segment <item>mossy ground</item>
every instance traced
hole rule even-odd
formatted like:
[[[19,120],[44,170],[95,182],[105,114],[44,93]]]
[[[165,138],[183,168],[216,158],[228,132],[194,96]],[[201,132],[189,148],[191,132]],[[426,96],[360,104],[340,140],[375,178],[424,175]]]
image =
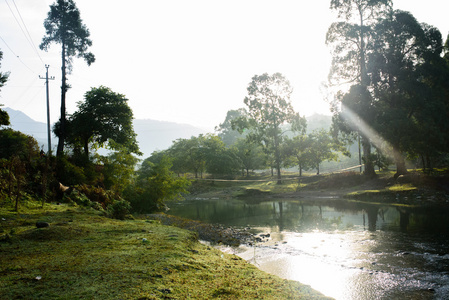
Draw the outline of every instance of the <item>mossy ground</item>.
[[[196,233],[175,227],[162,225],[158,222],[144,219],[135,219],[122,221],[107,218],[97,211],[62,205],[46,205],[44,209],[40,208],[23,209],[18,213],[0,207],[0,299],[324,299],[325,297],[308,287],[296,282],[284,280],[265,273],[236,256],[224,254],[214,248],[198,243]],[[37,229],[35,224],[38,220],[50,223],[49,227]]]

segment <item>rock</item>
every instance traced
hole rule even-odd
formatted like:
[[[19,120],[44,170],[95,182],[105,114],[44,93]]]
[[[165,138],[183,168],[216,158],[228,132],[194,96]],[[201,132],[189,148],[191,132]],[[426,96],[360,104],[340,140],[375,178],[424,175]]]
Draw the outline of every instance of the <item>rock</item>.
[[[36,227],[38,228],[42,228],[49,227],[50,225],[50,224],[46,222],[39,221],[37,222],[36,223]]]

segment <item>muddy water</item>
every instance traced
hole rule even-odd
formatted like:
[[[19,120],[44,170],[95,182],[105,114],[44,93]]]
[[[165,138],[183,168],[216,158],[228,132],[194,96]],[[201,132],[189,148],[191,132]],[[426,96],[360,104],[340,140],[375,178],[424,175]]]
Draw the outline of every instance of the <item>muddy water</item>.
[[[255,234],[264,235],[251,245],[245,245],[238,248],[222,248],[223,251],[237,254],[265,271],[287,279],[295,280],[308,285],[328,296],[338,299],[449,299],[449,210],[439,209],[409,208],[380,205],[360,204],[337,200],[326,201],[309,199],[301,201],[272,201],[253,204],[247,204],[238,200],[216,200],[196,199],[171,205],[171,214],[187,218],[241,228],[250,227]]]

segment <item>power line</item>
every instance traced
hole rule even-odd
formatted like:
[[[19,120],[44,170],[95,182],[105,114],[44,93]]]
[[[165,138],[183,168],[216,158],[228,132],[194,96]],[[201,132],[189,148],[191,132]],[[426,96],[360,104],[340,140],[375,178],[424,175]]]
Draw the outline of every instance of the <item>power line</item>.
[[[27,33],[33,49],[43,64],[45,64],[44,63],[34,43],[26,25],[16,4],[15,1],[16,0],[12,0],[13,3],[21,20],[24,27]]]
[[[36,72],[31,69],[28,65],[23,62],[20,58],[11,48],[4,39],[0,36],[0,38],[6,46],[12,53],[25,67],[29,69],[32,73],[37,74]]]
[[[16,9],[17,13],[19,16],[22,22],[22,24],[19,21],[16,16],[16,15],[10,5],[7,0],[5,0],[6,3],[10,11],[17,23],[22,32],[22,33],[29,44],[33,50],[39,58],[43,64],[45,64],[44,63],[36,48],[37,47],[35,47],[26,25],[19,11],[17,6],[14,1],[15,0],[12,0]],[[27,34],[28,32],[28,36]]]

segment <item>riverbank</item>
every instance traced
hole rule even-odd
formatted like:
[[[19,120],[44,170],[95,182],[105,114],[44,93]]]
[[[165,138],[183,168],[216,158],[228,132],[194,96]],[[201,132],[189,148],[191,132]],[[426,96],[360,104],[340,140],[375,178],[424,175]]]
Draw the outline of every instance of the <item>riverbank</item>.
[[[37,207],[25,209],[18,214],[1,207],[0,212],[0,294],[2,299],[205,299],[329,299],[307,286],[265,273],[236,256],[225,254],[212,247],[199,243],[197,233],[172,226],[162,225],[159,221],[144,219],[115,220],[104,217],[101,212],[64,205],[49,205],[42,209]],[[39,221],[39,228],[35,227]]]
[[[194,198],[207,199],[218,198],[222,199],[237,198],[250,202],[274,199],[312,199],[316,202],[320,201],[325,202],[334,199],[349,199],[354,201],[389,204],[394,205],[425,206],[449,206],[449,171],[442,171],[433,175],[427,175],[417,171],[412,171],[408,174],[395,179],[394,172],[381,172],[374,178],[368,178],[356,172],[350,172],[321,175],[304,176],[299,178],[294,175],[285,175],[280,185],[269,177],[261,178],[245,178],[233,181],[195,181],[191,194],[187,197]]]

